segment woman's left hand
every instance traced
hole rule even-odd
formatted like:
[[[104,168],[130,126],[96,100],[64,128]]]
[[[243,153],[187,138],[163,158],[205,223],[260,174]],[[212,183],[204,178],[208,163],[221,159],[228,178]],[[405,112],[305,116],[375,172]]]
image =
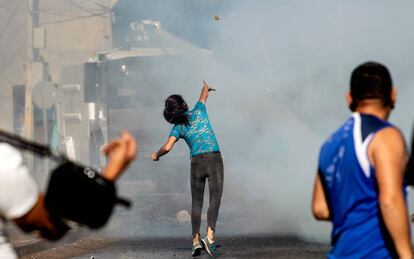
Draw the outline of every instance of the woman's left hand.
[[[151,155],[152,160],[155,161],[159,161],[159,158],[156,152],[153,152]]]

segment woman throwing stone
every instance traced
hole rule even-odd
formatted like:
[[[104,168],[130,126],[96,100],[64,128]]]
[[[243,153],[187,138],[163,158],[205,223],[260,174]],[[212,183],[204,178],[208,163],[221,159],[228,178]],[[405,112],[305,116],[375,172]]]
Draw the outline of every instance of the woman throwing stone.
[[[152,161],[158,161],[160,157],[166,154],[171,150],[178,139],[183,138],[190,148],[191,164],[191,182],[192,210],[191,214],[193,237],[193,246],[192,255],[195,256],[199,255],[203,247],[209,255],[212,255],[216,249],[215,240],[215,230],[221,199],[223,188],[223,162],[216,137],[210,124],[206,109],[206,100],[210,91],[215,91],[204,82],[199,100],[193,109],[189,111],[187,104],[180,95],[170,95],[165,102],[164,117],[168,122],[174,125],[166,144],[161,147],[158,152],[152,153]],[[208,178],[210,198],[210,202],[207,214],[207,236],[200,240],[200,233],[201,215],[203,203],[205,182]]]

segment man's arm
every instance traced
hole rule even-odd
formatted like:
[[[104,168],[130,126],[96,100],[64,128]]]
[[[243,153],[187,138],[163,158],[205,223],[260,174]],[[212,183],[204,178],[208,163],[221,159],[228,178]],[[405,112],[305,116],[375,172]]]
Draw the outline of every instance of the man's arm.
[[[330,213],[322,183],[321,181],[319,172],[317,172],[317,175],[315,181],[313,193],[312,204],[312,212],[314,216],[317,220],[324,220],[329,221],[330,219]]]
[[[45,198],[43,194],[39,194],[35,203],[31,209],[27,213],[20,217],[14,218],[14,222],[23,230],[27,232],[40,231],[40,234],[45,238],[54,240],[63,236],[69,228],[66,225],[58,219],[53,220],[50,216],[45,206]],[[111,142],[105,146],[103,151],[108,157],[108,162],[102,176],[111,181],[115,181],[121,174],[135,157],[137,152],[137,145],[135,140],[129,133],[124,132],[120,138]]]
[[[170,136],[165,144],[160,148],[158,152],[156,152],[152,153],[152,160],[154,161],[158,161],[160,157],[168,153],[173,147],[177,140],[177,138],[173,136]]]
[[[386,226],[390,234],[400,258],[412,258],[409,229],[408,214],[406,204],[403,193],[403,181],[407,157],[406,149],[402,135],[397,129],[391,127],[382,130],[378,132],[368,147],[368,153],[370,161],[376,169],[376,175],[379,188],[379,198],[380,210]]]
[[[18,225],[20,229],[28,233],[34,231],[38,231],[42,237],[51,240],[56,240],[62,237],[69,229],[66,224],[60,221],[52,221],[46,209],[45,204],[45,198],[43,194],[39,194],[37,201],[33,207],[24,215],[18,218],[13,219],[14,223]]]

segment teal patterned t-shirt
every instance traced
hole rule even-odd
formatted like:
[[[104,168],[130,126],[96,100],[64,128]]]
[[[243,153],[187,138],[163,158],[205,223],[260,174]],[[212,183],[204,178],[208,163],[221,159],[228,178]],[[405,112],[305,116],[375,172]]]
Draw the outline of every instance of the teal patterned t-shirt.
[[[204,153],[210,152],[219,151],[219,146],[212,128],[210,123],[208,117],[205,104],[199,101],[195,106],[193,110],[186,113],[189,119],[189,125],[180,124],[174,125],[171,131],[170,136],[176,137],[177,139],[184,138],[190,149],[190,153],[191,157]]]

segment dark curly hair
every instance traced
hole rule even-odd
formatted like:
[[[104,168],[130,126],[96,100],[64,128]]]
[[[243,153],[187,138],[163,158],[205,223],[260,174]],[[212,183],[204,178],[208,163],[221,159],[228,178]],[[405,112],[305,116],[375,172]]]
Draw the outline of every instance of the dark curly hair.
[[[355,111],[357,107],[359,102],[368,99],[377,99],[381,100],[384,107],[389,107],[393,108],[394,105],[391,99],[392,85],[392,81],[391,76],[387,68],[383,65],[379,63],[375,62],[366,62],[366,63],[359,65],[353,72],[351,76],[350,89],[351,87],[351,94],[353,101],[349,108],[353,111]]]
[[[170,95],[165,101],[165,108],[163,113],[164,117],[169,123],[174,124],[189,124],[188,116],[187,116],[186,112],[188,111],[188,107],[181,95]]]

